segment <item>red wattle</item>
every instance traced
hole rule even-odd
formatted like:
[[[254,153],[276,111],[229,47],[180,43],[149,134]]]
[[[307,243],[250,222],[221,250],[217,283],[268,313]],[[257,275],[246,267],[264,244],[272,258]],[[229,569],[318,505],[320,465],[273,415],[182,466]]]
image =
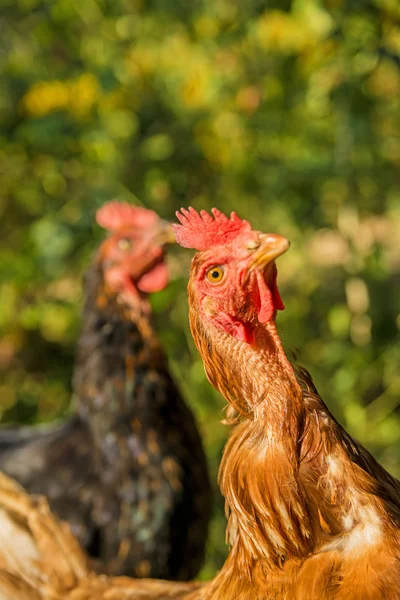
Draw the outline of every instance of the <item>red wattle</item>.
[[[274,305],[276,310],[284,310],[285,308],[284,304],[281,298],[277,285],[277,270],[275,265],[271,287],[273,298]]]
[[[256,270],[256,274],[260,301],[260,306],[258,314],[258,319],[261,324],[265,324],[267,322],[273,319],[274,314],[275,310],[274,301],[273,295],[270,289],[267,285],[261,272]]]
[[[159,291],[163,289],[168,285],[169,279],[168,271],[167,266],[163,263],[158,263],[154,268],[144,275],[138,280],[136,284],[139,290],[144,293],[150,293]]]
[[[241,341],[251,344],[254,342],[254,335],[252,330],[249,325],[247,325],[241,321],[232,317],[226,313],[220,312],[215,318],[216,323],[229,334]]]

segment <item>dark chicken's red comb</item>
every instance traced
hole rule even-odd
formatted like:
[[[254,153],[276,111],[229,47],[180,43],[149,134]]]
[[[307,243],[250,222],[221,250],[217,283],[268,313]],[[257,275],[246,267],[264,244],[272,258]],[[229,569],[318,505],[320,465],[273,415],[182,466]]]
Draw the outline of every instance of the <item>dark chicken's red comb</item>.
[[[194,208],[190,207],[188,210],[183,208],[175,214],[182,225],[174,224],[172,227],[176,237],[177,243],[186,248],[193,248],[200,251],[205,250],[214,246],[228,243],[235,239],[238,235],[251,230],[251,226],[249,222],[238,217],[236,213],[232,212],[229,218],[223,213],[216,208],[211,209],[212,217],[207,211],[203,210],[198,213]]]
[[[157,214],[153,211],[140,207],[131,205],[126,202],[122,202],[114,200],[103,205],[96,213],[96,222],[102,227],[112,232],[117,231],[123,228],[132,227],[146,228],[155,224],[158,219]]]

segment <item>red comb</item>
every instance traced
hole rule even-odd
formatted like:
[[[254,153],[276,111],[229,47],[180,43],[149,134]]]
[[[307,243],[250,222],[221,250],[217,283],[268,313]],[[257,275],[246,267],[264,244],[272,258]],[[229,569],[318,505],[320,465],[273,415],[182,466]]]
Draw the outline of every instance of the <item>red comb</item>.
[[[151,226],[155,223],[158,217],[154,211],[131,205],[126,202],[120,202],[115,200],[106,203],[101,208],[97,210],[96,217],[97,223],[102,227],[112,232],[117,231],[122,228],[131,227],[138,227],[143,228]]]
[[[205,250],[211,247],[228,243],[233,240],[239,235],[247,231],[251,231],[251,226],[249,222],[238,217],[236,213],[232,212],[229,218],[223,213],[216,208],[211,209],[212,216],[204,210],[199,213],[190,206],[188,210],[183,208],[175,213],[181,225],[176,224],[172,225],[178,244],[187,248],[193,248],[200,251]]]

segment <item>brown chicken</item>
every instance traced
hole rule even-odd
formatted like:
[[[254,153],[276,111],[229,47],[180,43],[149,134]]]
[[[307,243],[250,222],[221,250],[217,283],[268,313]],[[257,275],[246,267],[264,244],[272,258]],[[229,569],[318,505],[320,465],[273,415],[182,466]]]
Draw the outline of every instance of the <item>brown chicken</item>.
[[[224,453],[219,478],[229,515],[228,536],[232,548],[224,566],[213,582],[199,593],[196,598],[218,600],[399,600],[400,593],[400,484],[356,441],[338,424],[319,396],[308,373],[291,365],[283,349],[275,324],[276,311],[284,308],[278,291],[275,259],[289,248],[289,242],[283,237],[254,230],[234,213],[228,218],[214,208],[213,215],[183,209],[178,215],[181,225],[174,226],[179,244],[201,251],[193,259],[189,284],[189,310],[191,330],[210,382],[221,392],[236,413],[235,426]]]
[[[148,293],[163,289],[169,283],[164,251],[166,243],[174,240],[171,228],[151,210],[111,201],[97,212],[97,222],[111,233],[102,244],[86,274],[83,319],[73,383],[77,412],[66,424],[48,429],[29,428],[0,430],[0,468],[15,478],[31,493],[46,495],[53,512],[69,523],[82,546],[90,553],[93,567],[103,573],[189,580],[196,575],[203,561],[211,504],[211,495],[206,460],[193,414],[186,405],[169,373],[166,359],[153,329]]]

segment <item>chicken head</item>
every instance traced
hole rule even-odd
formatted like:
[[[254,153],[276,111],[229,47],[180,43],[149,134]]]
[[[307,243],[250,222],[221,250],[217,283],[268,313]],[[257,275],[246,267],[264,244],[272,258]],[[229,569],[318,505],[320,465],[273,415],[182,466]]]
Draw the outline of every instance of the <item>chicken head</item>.
[[[98,254],[98,260],[102,267],[106,284],[113,293],[123,296],[123,300],[132,305],[138,302],[141,296],[148,293],[160,291],[168,285],[168,271],[165,262],[165,249],[167,244],[175,242],[170,224],[160,219],[156,213],[147,209],[116,201],[112,201],[105,204],[97,211],[96,218],[98,224],[110,232],[109,236],[101,245]]]
[[[233,211],[229,218],[217,209],[212,209],[212,216],[205,211],[197,212],[194,208],[182,209],[176,214],[181,224],[172,226],[179,245],[200,250],[193,259],[189,285],[189,291],[204,322],[221,329],[240,340],[252,344],[254,340],[254,330],[259,324],[263,324],[275,318],[276,311],[284,309],[277,285],[277,274],[275,259],[289,248],[289,240],[277,234],[266,234],[252,229],[250,223],[240,218]]]

